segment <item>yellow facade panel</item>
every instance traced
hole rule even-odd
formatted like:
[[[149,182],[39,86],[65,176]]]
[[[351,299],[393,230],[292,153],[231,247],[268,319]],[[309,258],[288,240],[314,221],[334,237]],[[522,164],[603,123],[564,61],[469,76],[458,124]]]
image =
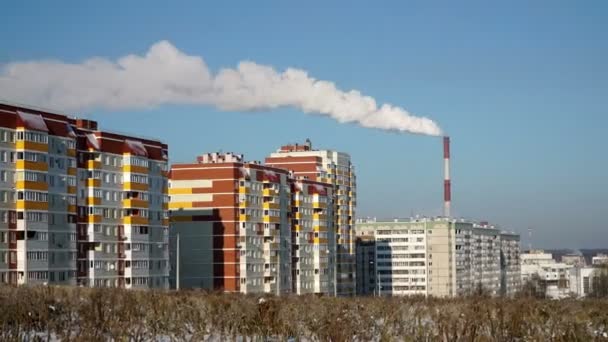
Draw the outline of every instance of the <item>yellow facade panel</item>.
[[[173,210],[176,209],[186,209],[193,208],[193,203],[191,202],[170,202],[169,205],[169,209]]]
[[[169,193],[170,195],[187,194],[192,194],[192,188],[169,188]]]
[[[240,186],[239,189],[239,194],[246,194],[250,193],[249,188],[242,186]]]
[[[148,218],[135,216],[128,216],[123,218],[123,224],[128,224],[143,225],[147,225],[148,223]]]
[[[75,205],[68,205],[68,212],[71,213],[76,213],[77,211],[77,206]]]
[[[88,178],[87,181],[87,186],[90,187],[100,187],[101,185],[101,181],[100,179]]]
[[[323,209],[327,208],[327,204],[323,202],[313,202],[313,208],[318,209]]]
[[[15,188],[18,190],[31,190],[48,191],[48,184],[45,182],[23,181],[17,181],[15,184]]]
[[[95,197],[88,197],[86,202],[88,206],[89,205],[100,205],[101,203],[101,198]]]
[[[71,176],[76,176],[77,173],[77,169],[72,167],[69,167],[67,170],[67,174]]]
[[[280,217],[272,216],[265,215],[263,221],[265,223],[280,223]]]
[[[76,194],[77,192],[77,187],[75,186],[67,186],[67,193],[70,194]]]
[[[139,183],[129,182],[125,182],[123,188],[126,191],[148,191],[148,184]]]
[[[87,221],[89,222],[87,223],[98,223],[102,222],[102,216],[100,215],[88,215]]]
[[[127,199],[123,200],[123,207],[128,208],[148,208],[149,205],[147,201],[139,199]]]
[[[76,150],[74,149],[68,149],[67,151],[67,155],[71,157],[76,157]]]
[[[148,169],[149,168],[140,166],[132,165],[123,165],[123,172],[138,173],[142,174],[146,174],[148,173]]]
[[[280,208],[280,204],[278,203],[273,203],[267,202],[269,203],[264,203],[263,206],[264,209],[278,209]]]
[[[277,191],[273,189],[263,189],[263,196],[275,196],[277,195]]]
[[[16,204],[16,209],[29,210],[39,210],[43,211],[48,210],[48,202],[40,202],[32,201],[18,200]]]
[[[21,160],[17,160],[16,165],[16,169],[19,170],[43,171],[48,171],[48,164],[45,162],[36,162]]]
[[[29,150],[43,152],[48,152],[48,144],[44,143],[35,142],[19,140],[17,141],[16,142],[16,149],[21,150]]]
[[[89,170],[94,169],[100,169],[101,167],[101,163],[100,161],[92,160],[88,160],[87,163],[87,167]]]

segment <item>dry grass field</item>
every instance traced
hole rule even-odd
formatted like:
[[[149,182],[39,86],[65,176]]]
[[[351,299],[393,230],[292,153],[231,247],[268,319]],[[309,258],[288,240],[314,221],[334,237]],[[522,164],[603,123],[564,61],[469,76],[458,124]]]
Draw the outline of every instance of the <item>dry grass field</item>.
[[[451,299],[403,298],[368,298],[270,297],[218,294],[189,291],[168,292],[52,287],[0,287],[0,340],[13,341],[108,341],[201,341],[205,340],[302,341],[599,341],[608,340],[608,300],[601,299],[549,301],[532,298],[509,299],[478,297]]]

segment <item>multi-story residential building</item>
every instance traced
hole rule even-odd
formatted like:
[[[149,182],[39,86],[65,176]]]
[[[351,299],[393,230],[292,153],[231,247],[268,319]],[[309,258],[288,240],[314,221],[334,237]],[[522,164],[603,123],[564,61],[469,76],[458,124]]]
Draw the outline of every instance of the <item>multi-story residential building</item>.
[[[375,260],[377,279],[375,286],[378,294],[393,295],[429,295],[442,297],[473,294],[482,291],[493,295],[515,292],[514,288],[503,288],[504,284],[517,285],[513,278],[519,276],[517,267],[512,267],[512,260],[505,258],[503,264],[511,267],[501,266],[501,254],[506,252],[514,259],[518,259],[518,235],[504,233],[493,227],[460,220],[452,220],[444,217],[436,219],[397,219],[390,221],[361,220],[356,227],[357,234],[369,235],[369,231],[374,231],[375,249]],[[505,242],[503,247],[500,240],[504,237],[511,242]]]
[[[170,187],[171,230],[172,244],[179,244],[171,258],[173,266],[171,277],[174,287],[215,289],[229,292],[286,294],[291,292],[292,286],[291,246],[291,185],[289,171],[243,161],[242,155],[209,153],[198,157],[196,163],[172,165]]]
[[[79,249],[78,283],[86,286],[114,286],[130,288],[168,288],[169,256],[168,233],[168,182],[167,147],[160,142],[80,127],[78,131],[82,133],[83,147],[78,152],[78,182],[77,186],[79,213],[78,217]]]
[[[4,103],[0,103],[0,281],[13,284],[81,284],[89,286],[166,287],[168,275],[168,254],[166,241],[168,221],[163,219],[166,203],[162,195],[166,190],[167,146],[159,142],[99,132],[96,122],[77,119],[43,110]],[[157,181],[155,190],[136,192],[146,198],[140,208],[146,207],[145,213],[154,213],[154,217],[135,226],[129,224],[134,206],[122,201],[135,195],[129,185],[131,176],[121,165],[114,174],[116,186],[110,189],[103,183],[112,172],[101,170],[101,160],[106,149],[115,155],[117,162],[129,164],[132,143],[146,155],[146,162],[154,160],[153,166],[142,171],[141,176]],[[131,276],[128,271],[137,263],[145,264],[149,269],[145,276]],[[129,250],[141,246],[150,252],[139,256],[123,254],[120,247]],[[141,241],[131,240],[131,230],[145,231],[146,238]],[[92,232],[111,232],[114,238],[101,237]],[[154,204],[146,199],[153,195]],[[102,269],[109,273],[100,274]],[[123,176],[126,181],[123,188]]]
[[[292,270],[293,292],[297,294],[305,294],[310,293],[330,295],[335,295],[335,258],[336,244],[335,233],[332,228],[333,218],[333,208],[331,204],[333,188],[331,184],[302,179],[293,180],[292,195]]]
[[[271,166],[287,169],[293,172],[295,177],[304,177],[311,180],[332,184],[334,188],[332,202],[334,214],[333,228],[335,232],[337,241],[336,250],[337,261],[336,265],[337,295],[350,296],[355,295],[355,244],[353,227],[354,223],[356,202],[356,180],[354,167],[348,154],[330,150],[314,150],[309,140],[304,145],[295,144],[283,146],[275,153],[266,158],[265,163]]]
[[[520,252],[520,235],[507,232],[501,232],[500,238],[501,254],[501,294],[504,296],[514,296],[521,288],[521,275]]]
[[[367,296],[377,293],[376,276],[375,240],[371,237],[367,236],[356,236],[356,275],[357,273],[356,282],[356,293],[360,296]]]
[[[555,299],[564,298],[570,296],[570,272],[573,266],[563,263],[559,263],[554,260],[552,254],[539,250],[534,250],[521,254],[521,270],[522,284],[532,284],[538,294]]]

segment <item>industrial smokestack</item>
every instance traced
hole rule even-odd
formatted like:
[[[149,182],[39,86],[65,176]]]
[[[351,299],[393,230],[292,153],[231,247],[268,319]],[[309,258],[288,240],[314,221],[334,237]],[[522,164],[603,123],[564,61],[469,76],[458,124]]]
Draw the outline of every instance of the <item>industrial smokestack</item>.
[[[451,217],[451,190],[450,167],[450,139],[447,135],[443,139],[444,161],[444,217]]]

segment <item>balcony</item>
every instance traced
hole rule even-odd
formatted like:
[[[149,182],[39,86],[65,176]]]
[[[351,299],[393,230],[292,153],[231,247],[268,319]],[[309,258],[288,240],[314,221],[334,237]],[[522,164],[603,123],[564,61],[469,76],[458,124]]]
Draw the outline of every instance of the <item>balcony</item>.
[[[148,208],[148,201],[136,198],[130,198],[132,199],[127,199],[123,200],[123,207],[128,208]]]
[[[135,216],[125,216],[123,219],[123,224],[128,224],[143,225],[147,225],[148,223],[148,219],[147,217]]]
[[[280,217],[275,216],[271,216],[265,215],[263,221],[265,223],[280,223],[281,219]]]
[[[23,200],[18,200],[16,204],[16,208],[18,209],[33,210],[40,210],[44,211],[48,210],[48,202],[29,201]]]
[[[87,169],[91,170],[100,169],[101,169],[101,162],[96,160],[88,160],[87,163]]]
[[[264,202],[263,207],[265,209],[280,209],[280,204],[278,203],[268,202]]]
[[[18,140],[16,142],[16,146],[15,146],[17,150],[30,150],[42,152],[48,152],[48,144],[44,143],[34,142],[30,141]]]
[[[21,160],[17,160],[16,163],[16,170],[21,170],[42,171],[48,171],[48,164],[45,162],[37,162]]]
[[[276,190],[269,188],[265,189],[263,189],[263,196],[277,196],[278,194],[278,192]]]

